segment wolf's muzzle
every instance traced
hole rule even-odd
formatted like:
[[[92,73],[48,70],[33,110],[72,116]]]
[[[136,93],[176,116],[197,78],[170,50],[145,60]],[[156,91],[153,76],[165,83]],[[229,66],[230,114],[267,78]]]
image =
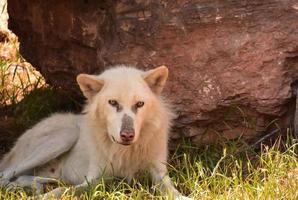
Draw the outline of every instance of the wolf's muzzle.
[[[129,116],[126,114],[125,113],[122,119],[122,124],[121,128],[120,135],[121,140],[125,143],[129,143],[133,141],[135,135],[135,131],[133,125],[133,119]]]

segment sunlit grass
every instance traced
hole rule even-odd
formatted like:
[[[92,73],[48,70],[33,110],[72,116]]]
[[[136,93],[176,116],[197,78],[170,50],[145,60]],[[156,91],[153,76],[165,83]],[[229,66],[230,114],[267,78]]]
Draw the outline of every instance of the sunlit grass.
[[[169,173],[179,191],[195,199],[281,199],[298,199],[298,165],[297,150],[298,140],[290,137],[285,141],[279,140],[271,147],[262,144],[262,149],[257,152],[253,149],[248,149],[244,151],[239,151],[239,148],[243,148],[243,143],[239,141],[223,145],[215,145],[203,147],[196,147],[187,142],[180,145],[169,157]],[[129,184],[123,180],[100,180],[97,184],[92,186],[87,190],[80,194],[76,195],[70,190],[66,192],[62,199],[161,199],[165,199],[159,191],[157,187],[152,186],[149,175],[147,174],[134,180]],[[24,199],[28,198],[26,191],[22,189],[12,192],[2,189],[0,195],[1,199]]]

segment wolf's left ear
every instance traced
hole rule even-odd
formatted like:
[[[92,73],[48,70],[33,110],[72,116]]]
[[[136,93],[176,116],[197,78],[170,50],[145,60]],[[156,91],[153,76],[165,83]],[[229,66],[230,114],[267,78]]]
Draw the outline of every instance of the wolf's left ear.
[[[168,68],[165,66],[161,66],[151,70],[147,71],[143,76],[145,81],[146,81],[148,85],[155,94],[159,95],[162,91],[166,82],[166,81],[168,77]]]
[[[91,100],[95,94],[97,94],[102,88],[104,84],[104,81],[97,79],[95,76],[86,74],[79,74],[76,79],[78,83],[80,88],[84,95],[88,100]]]

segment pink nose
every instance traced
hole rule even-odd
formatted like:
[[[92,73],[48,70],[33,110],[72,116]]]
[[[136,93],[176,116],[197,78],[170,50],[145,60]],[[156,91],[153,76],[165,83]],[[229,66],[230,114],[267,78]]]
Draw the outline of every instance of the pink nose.
[[[122,130],[120,133],[120,135],[121,139],[125,142],[131,142],[134,138],[135,133],[134,130]]]

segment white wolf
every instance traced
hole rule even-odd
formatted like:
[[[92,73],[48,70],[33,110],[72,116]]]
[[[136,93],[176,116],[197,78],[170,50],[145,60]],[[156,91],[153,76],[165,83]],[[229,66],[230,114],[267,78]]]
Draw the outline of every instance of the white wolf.
[[[103,176],[115,176],[130,179],[140,170],[150,170],[154,183],[160,183],[163,191],[168,192],[177,199],[187,199],[176,190],[167,174],[166,168],[168,135],[173,114],[166,103],[162,99],[161,94],[168,76],[168,69],[164,66],[148,71],[142,71],[128,66],[116,66],[97,76],[93,75],[81,74],[77,76],[77,81],[84,95],[88,101],[83,114],[55,114],[39,123],[24,133],[18,140],[12,149],[3,159],[0,164],[0,172],[2,172],[2,184],[8,183],[14,185],[35,187],[38,191],[42,191],[43,184],[58,179],[70,184],[75,185],[75,189],[87,187],[89,183]],[[52,195],[59,197],[64,192],[65,188],[60,187],[42,196],[46,198]]]

